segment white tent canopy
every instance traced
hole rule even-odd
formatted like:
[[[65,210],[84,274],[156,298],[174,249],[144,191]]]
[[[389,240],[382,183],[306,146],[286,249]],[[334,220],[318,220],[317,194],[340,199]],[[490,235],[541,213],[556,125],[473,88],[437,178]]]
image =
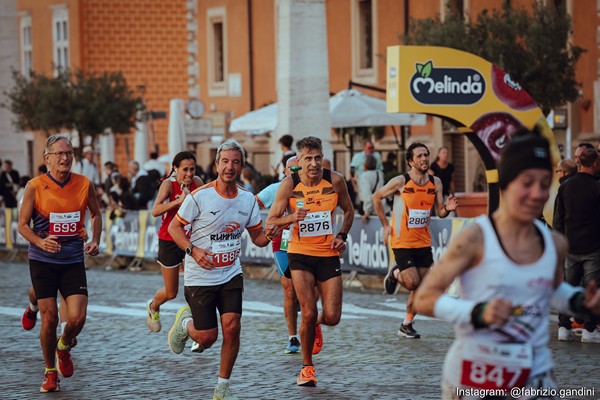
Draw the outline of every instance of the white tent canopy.
[[[387,113],[385,100],[372,97],[353,89],[347,89],[339,92],[330,98],[329,107],[332,128],[343,128],[373,126],[425,125],[427,117],[423,114],[403,113]],[[275,103],[246,114],[233,120],[229,128],[230,133],[246,131],[250,134],[260,134],[274,131],[277,126],[277,104]]]
[[[260,134],[276,130],[277,124],[278,108],[277,103],[274,103],[253,111],[231,121],[229,128],[229,132],[240,132],[244,131],[253,134]]]

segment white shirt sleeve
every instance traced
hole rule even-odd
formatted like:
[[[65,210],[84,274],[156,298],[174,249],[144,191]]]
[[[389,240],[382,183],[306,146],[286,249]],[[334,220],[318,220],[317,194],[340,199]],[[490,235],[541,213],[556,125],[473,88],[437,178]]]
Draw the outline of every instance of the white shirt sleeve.
[[[201,210],[200,201],[200,197],[198,191],[193,195],[188,195],[186,196],[177,213],[178,216],[184,220],[190,223],[195,220],[200,216]]]

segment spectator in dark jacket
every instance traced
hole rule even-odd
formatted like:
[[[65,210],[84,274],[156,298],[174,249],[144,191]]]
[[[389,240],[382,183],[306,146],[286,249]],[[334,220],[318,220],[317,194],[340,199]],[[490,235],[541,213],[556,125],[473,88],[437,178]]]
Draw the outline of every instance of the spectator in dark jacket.
[[[18,172],[12,168],[13,165],[11,160],[5,160],[2,173],[0,175],[0,188],[2,196],[4,200],[4,206],[7,208],[17,208],[17,200],[16,195],[19,189],[19,183],[20,177]]]

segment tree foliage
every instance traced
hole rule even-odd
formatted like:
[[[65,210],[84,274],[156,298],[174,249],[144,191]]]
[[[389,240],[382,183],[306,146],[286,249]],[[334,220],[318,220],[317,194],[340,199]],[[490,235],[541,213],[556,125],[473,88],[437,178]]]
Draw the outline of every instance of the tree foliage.
[[[444,22],[438,17],[419,20],[411,20],[409,34],[403,38],[406,44],[442,46],[458,49],[478,55],[503,69],[530,94],[537,103],[546,113],[551,109],[576,100],[579,96],[579,84],[575,78],[575,65],[585,49],[570,43],[570,36],[572,32],[572,22],[564,6],[557,6],[550,2],[546,6],[535,0],[532,13],[511,7],[510,2],[505,2],[501,10],[484,10],[478,15],[475,22],[470,22],[450,8]]]
[[[115,133],[127,133],[134,128],[137,117],[143,109],[143,87],[135,90],[129,88],[121,72],[88,73],[81,71],[60,70],[56,77],[49,77],[34,72],[28,77],[13,69],[14,86],[6,93],[9,102],[1,105],[12,111],[16,118],[14,124],[20,130],[40,130],[49,135],[65,130],[76,130],[81,137],[90,136],[94,139],[109,129]]]

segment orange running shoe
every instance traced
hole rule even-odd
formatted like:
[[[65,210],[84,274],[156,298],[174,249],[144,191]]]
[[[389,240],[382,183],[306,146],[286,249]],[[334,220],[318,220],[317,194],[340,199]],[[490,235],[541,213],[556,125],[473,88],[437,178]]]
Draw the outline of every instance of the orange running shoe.
[[[314,366],[304,366],[301,371],[299,376],[297,380],[297,385],[300,386],[310,386],[314,387],[317,383],[317,378],[316,380]]]
[[[33,312],[28,305],[22,317],[22,326],[24,330],[31,330],[35,327],[37,319],[37,312]]]
[[[313,345],[312,354],[314,355],[318,354],[322,350],[323,344],[323,339],[322,330],[320,324],[317,324],[315,328],[315,336]]]
[[[49,392],[56,392],[60,391],[60,387],[59,383],[60,381],[57,370],[45,371],[44,381],[40,388],[40,392],[44,393]]]
[[[56,367],[58,371],[63,377],[67,378],[72,376],[74,372],[74,367],[70,353],[70,347],[64,350],[60,350],[58,346],[58,342],[57,341],[56,356]],[[60,337],[57,339],[60,340]]]
[[[579,323],[575,321],[572,321],[571,326],[572,333],[575,335],[580,336],[582,335],[582,332],[584,328],[584,324],[583,323]]]

